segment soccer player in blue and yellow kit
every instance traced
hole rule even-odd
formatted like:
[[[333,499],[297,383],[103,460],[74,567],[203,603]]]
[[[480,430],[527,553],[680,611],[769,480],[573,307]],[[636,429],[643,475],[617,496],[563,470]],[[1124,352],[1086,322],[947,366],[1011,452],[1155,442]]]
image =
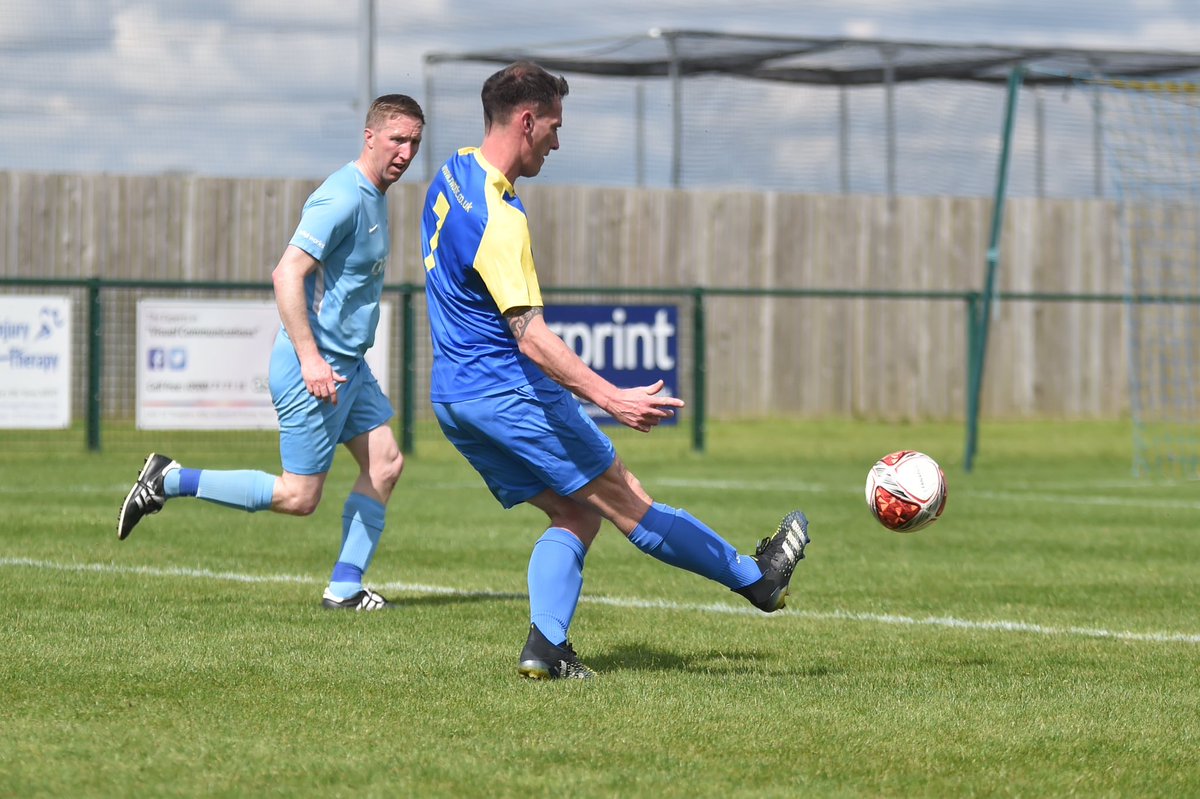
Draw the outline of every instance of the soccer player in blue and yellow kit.
[[[537,176],[548,154],[557,148],[567,82],[530,62],[517,62],[490,77],[481,90],[486,129],[481,147],[461,149],[442,166],[428,189],[422,221],[426,290],[433,347],[431,395],[435,413],[446,436],[478,471],[497,500],[507,509],[526,502],[547,513],[550,525],[533,548],[528,570],[531,623],[517,672],[529,678],[590,678],[593,672],[577,658],[567,633],[581,593],[584,556],[606,518],[641,550],[662,561],[722,583],[768,613],[782,607],[794,569],[808,543],[807,520],[799,510],[786,515],[774,535],[763,539],[754,556],[745,556],[688,512],[653,501],[582,407],[576,396],[589,400],[621,423],[646,433],[684,404],[677,398],[658,396],[664,384],[619,389],[592,370],[546,326],[525,211],[514,187],[518,178]]]
[[[169,498],[191,496],[250,512],[269,509],[283,514],[308,515],[316,509],[338,444],[345,444],[361,470],[344,505],[341,548],[321,604],[330,609],[376,610],[387,606],[387,600],[363,584],[363,576],[375,554],[385,523],[385,507],[404,466],[402,456],[389,423],[394,411],[363,357],[374,341],[390,241],[386,190],[402,176],[418,153],[425,120],[420,106],[409,96],[393,94],[377,98],[368,111],[361,155],[331,175],[306,201],[297,229],[272,274],[282,324],[271,355],[269,383],[280,426],[281,476],[251,470],[227,471],[183,468],[170,457],[152,452],[120,509],[117,537],[124,540],[141,519],[160,510]]]

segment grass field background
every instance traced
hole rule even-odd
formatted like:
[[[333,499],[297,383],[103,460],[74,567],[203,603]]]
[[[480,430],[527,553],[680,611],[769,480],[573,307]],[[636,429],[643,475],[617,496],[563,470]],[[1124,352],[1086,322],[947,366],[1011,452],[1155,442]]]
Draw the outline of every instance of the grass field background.
[[[429,429],[423,429],[388,512],[388,527],[368,580],[399,605],[393,612],[362,615],[321,611],[318,600],[340,540],[341,503],[355,470],[340,454],[320,509],[309,519],[244,514],[195,501],[177,500],[118,543],[115,513],[146,452],[125,445],[97,455],[66,448],[13,447],[0,467],[0,796],[328,796],[381,797],[1200,796],[1200,482],[1131,478],[1129,426],[1121,423],[985,423],[974,473],[961,472],[962,425],[760,422],[712,425],[706,454],[692,453],[687,429],[613,433],[620,452],[656,499],[690,510],[747,552],[794,506],[811,516],[813,544],[797,572],[787,610],[767,617],[719,585],[651,560],[606,527],[588,557],[583,598],[570,633],[578,652],[600,675],[592,682],[535,683],[518,679],[515,666],[528,621],[524,566],[545,519],[529,507],[503,512],[470,469]],[[947,512],[935,526],[909,536],[877,526],[863,504],[863,480],[874,459],[900,447],[922,449],[941,461],[951,486]],[[272,436],[146,437],[144,444],[198,467],[278,469]]]

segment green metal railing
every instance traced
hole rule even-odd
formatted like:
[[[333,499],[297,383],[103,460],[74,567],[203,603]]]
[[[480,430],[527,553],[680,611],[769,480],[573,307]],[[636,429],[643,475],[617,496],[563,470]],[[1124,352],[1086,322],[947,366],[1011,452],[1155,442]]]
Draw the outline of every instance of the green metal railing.
[[[1199,304],[1200,297],[1190,296],[1077,293],[1009,292],[996,296],[973,291],[918,291],[851,289],[773,289],[701,287],[638,287],[589,286],[542,289],[546,295],[619,295],[623,297],[689,298],[692,314],[691,332],[693,351],[689,402],[692,447],[702,453],[706,447],[707,401],[707,301],[714,297],[796,298],[838,300],[928,300],[962,302],[966,316],[966,389],[967,463],[974,458],[981,404],[982,343],[989,317],[985,309],[993,302],[1092,303],[1166,303]],[[84,328],[86,332],[86,440],[88,450],[102,449],[102,396],[105,332],[102,300],[104,291],[122,289],[169,291],[272,292],[270,283],[211,281],[157,281],[91,278],[0,278],[0,288],[47,288],[83,290],[86,296]],[[385,295],[399,296],[400,378],[399,382],[400,444],[405,453],[413,453],[416,410],[417,313],[415,296],[424,292],[422,284],[389,284],[384,287]]]
[[[579,287],[542,288],[545,295],[617,295],[644,298],[688,297],[692,313],[691,335],[693,348],[689,403],[692,448],[699,453],[706,448],[707,398],[707,327],[706,304],[708,297],[814,298],[819,299],[946,300],[964,302],[974,320],[979,294],[972,292],[833,289],[771,289],[695,287],[635,287],[587,286]],[[271,283],[224,281],[190,281],[87,278],[0,278],[0,287],[74,289],[86,291],[87,368],[86,375],[86,443],[89,450],[102,449],[102,391],[105,326],[103,318],[102,292],[109,290],[252,292],[273,292]],[[415,296],[424,292],[423,284],[386,284],[383,293],[399,297],[400,387],[398,402],[401,422],[400,445],[407,454],[415,449],[417,331]],[[968,325],[969,335],[976,335],[973,324]]]

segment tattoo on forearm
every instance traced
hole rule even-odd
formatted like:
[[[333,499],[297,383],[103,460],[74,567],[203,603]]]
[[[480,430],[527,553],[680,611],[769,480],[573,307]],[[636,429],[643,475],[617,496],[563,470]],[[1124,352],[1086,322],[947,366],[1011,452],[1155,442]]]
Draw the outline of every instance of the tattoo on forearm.
[[[544,310],[540,307],[531,307],[522,312],[508,317],[507,318],[508,323],[515,340],[520,341],[523,337],[533,319],[537,316],[541,316]]]

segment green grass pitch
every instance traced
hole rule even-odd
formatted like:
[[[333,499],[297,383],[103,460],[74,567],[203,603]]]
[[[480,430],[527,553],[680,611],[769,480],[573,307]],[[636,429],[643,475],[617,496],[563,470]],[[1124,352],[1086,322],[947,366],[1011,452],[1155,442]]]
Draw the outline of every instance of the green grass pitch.
[[[70,445],[43,452],[16,446],[0,463],[0,796],[688,797],[1200,796],[1200,482],[1132,479],[1128,423],[984,423],[974,473],[962,473],[962,425],[757,422],[712,425],[705,454],[692,453],[687,429],[613,433],[620,452],[656,499],[690,510],[747,552],[794,506],[812,518],[810,554],[797,570],[787,610],[766,617],[720,586],[645,557],[607,526],[589,556],[571,639],[599,678],[588,683],[522,682],[514,668],[527,625],[525,565],[544,518],[528,507],[504,512],[432,428],[422,428],[387,516],[389,525],[368,580],[399,605],[393,612],[362,615],[321,611],[318,599],[340,539],[340,506],[354,469],[340,454],[319,512],[307,519],[235,512],[194,501],[173,503],[119,543],[114,531],[117,506],[151,447],[195,466],[278,469],[272,436],[150,436],[95,456]],[[942,462],[950,485],[947,512],[936,525],[911,535],[890,534],[872,519],[862,500],[866,471],[877,457],[900,447],[924,450]]]

